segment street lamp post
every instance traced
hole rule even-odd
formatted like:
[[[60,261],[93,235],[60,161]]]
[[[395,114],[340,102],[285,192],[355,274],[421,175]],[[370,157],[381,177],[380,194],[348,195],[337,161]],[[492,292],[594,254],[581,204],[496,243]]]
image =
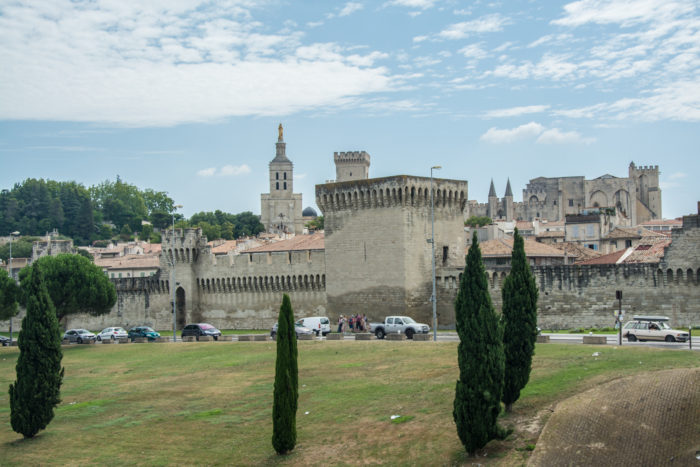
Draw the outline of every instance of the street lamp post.
[[[176,334],[177,307],[176,302],[176,289],[177,287],[175,266],[176,268],[175,253],[175,228],[174,224],[175,216],[175,210],[184,207],[181,205],[174,205],[172,213],[172,240],[171,263],[171,298],[172,302],[173,324],[173,342],[176,342],[177,337]]]
[[[431,297],[433,321],[433,333],[434,341],[437,341],[437,325],[436,302],[436,289],[435,256],[435,247],[434,242],[435,238],[434,231],[434,206],[433,183],[433,170],[440,170],[442,166],[432,166],[430,174],[430,185],[431,207],[431,238],[432,260],[432,293]]]
[[[12,245],[13,237],[19,235],[20,233],[19,231],[15,231],[10,233],[10,237],[9,258],[9,271],[10,278],[14,280],[14,277],[12,271]],[[10,343],[12,343],[13,334],[13,330],[12,326],[13,324],[12,317],[10,317],[9,324],[9,333]]]

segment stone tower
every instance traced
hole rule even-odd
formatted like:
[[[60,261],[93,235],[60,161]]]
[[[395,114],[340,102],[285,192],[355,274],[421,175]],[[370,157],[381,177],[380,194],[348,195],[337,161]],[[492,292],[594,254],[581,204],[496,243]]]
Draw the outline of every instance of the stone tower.
[[[299,234],[303,233],[302,210],[302,195],[293,193],[293,165],[286,155],[286,144],[283,138],[283,128],[280,123],[278,130],[279,134],[276,146],[276,155],[269,165],[269,172],[270,192],[266,194],[261,194],[261,221],[268,232]]]
[[[513,221],[514,217],[513,195],[509,178],[508,178],[504,200],[503,205],[504,203],[505,217],[507,221]]]
[[[629,168],[629,178],[634,181],[637,201],[636,222],[641,223],[653,219],[662,219],[661,194],[659,183],[659,172],[658,165],[652,166],[637,166],[631,161]]]
[[[389,315],[409,315],[422,322],[431,323],[432,309],[430,300],[432,267],[430,238],[431,232],[430,177],[396,176],[316,185],[316,202],[325,217],[326,286],[329,316],[335,319],[340,314],[366,313],[374,321]],[[464,213],[467,199],[467,181],[433,179],[435,224],[435,258],[437,268],[464,269],[465,251]],[[438,305],[443,312],[442,317],[449,320],[445,313],[453,313],[452,302],[441,304],[442,295],[438,292]]]
[[[500,217],[498,213],[498,206],[499,204],[493,180],[492,178],[491,182],[488,197],[488,216],[492,219],[496,219]]]
[[[343,182],[347,181],[369,179],[370,155],[364,151],[357,151],[353,152],[334,152],[334,160],[336,167],[336,182]]]

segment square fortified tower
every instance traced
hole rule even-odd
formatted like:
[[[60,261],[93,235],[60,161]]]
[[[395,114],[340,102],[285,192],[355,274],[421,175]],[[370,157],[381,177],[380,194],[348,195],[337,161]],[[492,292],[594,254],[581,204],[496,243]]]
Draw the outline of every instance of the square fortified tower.
[[[431,271],[431,221],[430,178],[400,175],[391,177],[332,183],[316,186],[316,201],[325,218],[326,289],[329,315],[335,319],[341,314],[366,313],[373,321],[392,314],[405,314],[425,323],[431,323],[432,309],[430,298],[432,291]],[[464,215],[468,194],[466,181],[439,179],[433,179],[436,267],[464,267],[465,249]]]

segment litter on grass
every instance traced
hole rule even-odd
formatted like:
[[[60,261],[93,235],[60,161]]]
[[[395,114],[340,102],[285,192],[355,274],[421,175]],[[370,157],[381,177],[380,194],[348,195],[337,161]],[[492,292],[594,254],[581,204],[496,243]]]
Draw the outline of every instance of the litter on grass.
[[[402,417],[399,415],[391,415],[390,419],[392,420]]]

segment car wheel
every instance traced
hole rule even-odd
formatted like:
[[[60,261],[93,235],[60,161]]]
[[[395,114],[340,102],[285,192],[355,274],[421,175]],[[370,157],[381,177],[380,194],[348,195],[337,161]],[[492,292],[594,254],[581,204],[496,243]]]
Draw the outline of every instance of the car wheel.
[[[83,340],[82,342],[82,338],[78,338],[77,341],[78,344],[82,344]]]
[[[313,331],[316,337],[318,337],[320,333],[318,330],[315,330]]]
[[[274,340],[275,340],[276,336],[276,333],[275,332],[271,332],[271,339]]]
[[[666,342],[675,342],[675,338],[673,336],[669,335],[667,335],[665,339]]]
[[[218,336],[213,336],[214,341],[218,341]]]
[[[385,337],[385,333],[383,329],[377,329],[375,333],[377,339],[382,339]]]
[[[98,336],[96,340],[99,341],[101,341],[101,336]]]
[[[632,334],[628,334],[627,338],[629,342],[635,342],[637,340],[636,336]]]
[[[414,334],[414,330],[410,328],[408,328],[407,330],[406,328],[405,334],[407,339],[412,339]]]

